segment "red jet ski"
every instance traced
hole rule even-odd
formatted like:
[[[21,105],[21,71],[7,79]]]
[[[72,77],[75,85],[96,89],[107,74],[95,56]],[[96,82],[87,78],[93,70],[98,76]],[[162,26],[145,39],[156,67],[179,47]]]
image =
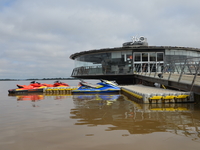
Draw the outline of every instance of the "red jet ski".
[[[63,87],[67,86],[68,88],[69,85],[65,83],[59,81],[55,81],[53,85],[53,87],[60,87],[65,86]]]
[[[12,94],[32,92],[43,92],[43,88],[50,87],[68,87],[69,85],[65,83],[59,81],[55,81],[54,84],[39,83],[34,81],[33,81],[28,85],[21,85],[17,84],[17,87],[19,88],[15,89],[11,89],[7,91]]]

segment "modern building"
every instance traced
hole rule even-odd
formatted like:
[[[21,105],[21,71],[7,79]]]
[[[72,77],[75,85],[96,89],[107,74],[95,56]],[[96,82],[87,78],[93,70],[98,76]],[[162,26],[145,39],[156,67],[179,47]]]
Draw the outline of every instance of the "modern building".
[[[119,84],[134,84],[135,82],[133,74],[137,72],[161,72],[163,68],[157,66],[164,66],[164,64],[169,63],[174,60],[179,60],[183,61],[187,58],[194,57],[200,57],[200,49],[196,48],[183,47],[165,46],[149,46],[145,37],[142,36],[138,38],[133,37],[132,42],[123,43],[122,47],[110,48],[105,48],[97,50],[82,51],[82,52],[72,54],[70,57],[71,59],[75,60],[75,67],[71,75],[73,77],[85,79],[100,79],[115,80]]]

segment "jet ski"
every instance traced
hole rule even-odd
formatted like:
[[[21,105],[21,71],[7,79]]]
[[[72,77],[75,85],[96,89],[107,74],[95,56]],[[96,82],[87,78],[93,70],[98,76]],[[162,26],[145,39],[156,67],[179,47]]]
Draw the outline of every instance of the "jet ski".
[[[68,88],[69,85],[65,83],[59,81],[55,81],[53,85],[53,87],[66,87],[67,86]]]
[[[59,81],[55,81],[54,84],[39,83],[34,81],[33,81],[28,85],[21,85],[17,84],[17,87],[19,88],[13,89],[9,89],[8,92],[12,94],[21,93],[25,93],[29,92],[27,93],[34,92],[43,92],[43,89],[49,87],[68,87],[69,85],[65,83]]]
[[[72,93],[105,93],[118,92],[120,91],[120,87],[117,86],[117,84],[111,81],[105,80],[99,80],[102,82],[100,82],[95,85],[88,83],[82,80],[81,80],[80,84],[79,82],[80,86],[78,89],[74,90],[72,90]]]
[[[32,81],[32,83],[31,81],[29,85],[21,85],[17,84],[17,87],[20,88],[26,88],[41,87],[43,86],[48,87],[63,87],[64,86],[65,87],[70,85],[67,84],[59,81],[55,81],[54,84],[39,83],[39,82]]]

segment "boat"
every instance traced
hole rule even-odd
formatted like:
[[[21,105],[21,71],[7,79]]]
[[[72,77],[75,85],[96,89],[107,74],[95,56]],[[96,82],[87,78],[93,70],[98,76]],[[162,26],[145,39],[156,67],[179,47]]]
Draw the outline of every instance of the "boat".
[[[79,82],[80,86],[78,89],[74,90],[72,90],[72,93],[108,93],[119,92],[121,90],[119,86],[118,88],[118,85],[115,83],[111,81],[105,80],[99,80],[102,81],[96,84],[96,85],[88,83],[82,80],[81,80],[80,84]]]
[[[68,87],[69,85],[65,83],[59,81],[55,81],[54,84],[39,83],[39,82],[32,81],[29,85],[21,85],[17,84],[17,86],[18,88],[13,89],[9,89],[8,92],[12,94],[22,93],[26,93],[39,92],[43,92],[43,89],[49,87]]]

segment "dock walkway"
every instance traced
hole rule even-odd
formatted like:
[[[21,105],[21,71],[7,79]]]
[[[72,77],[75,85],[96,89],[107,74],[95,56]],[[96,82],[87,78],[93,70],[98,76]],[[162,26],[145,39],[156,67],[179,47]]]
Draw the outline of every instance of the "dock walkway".
[[[164,89],[153,87],[146,86],[139,84],[137,85],[133,85],[121,86],[121,90],[124,95],[131,97],[139,102],[144,103],[169,103],[186,102],[192,102],[194,101],[194,97],[192,92],[184,92],[176,90]]]

